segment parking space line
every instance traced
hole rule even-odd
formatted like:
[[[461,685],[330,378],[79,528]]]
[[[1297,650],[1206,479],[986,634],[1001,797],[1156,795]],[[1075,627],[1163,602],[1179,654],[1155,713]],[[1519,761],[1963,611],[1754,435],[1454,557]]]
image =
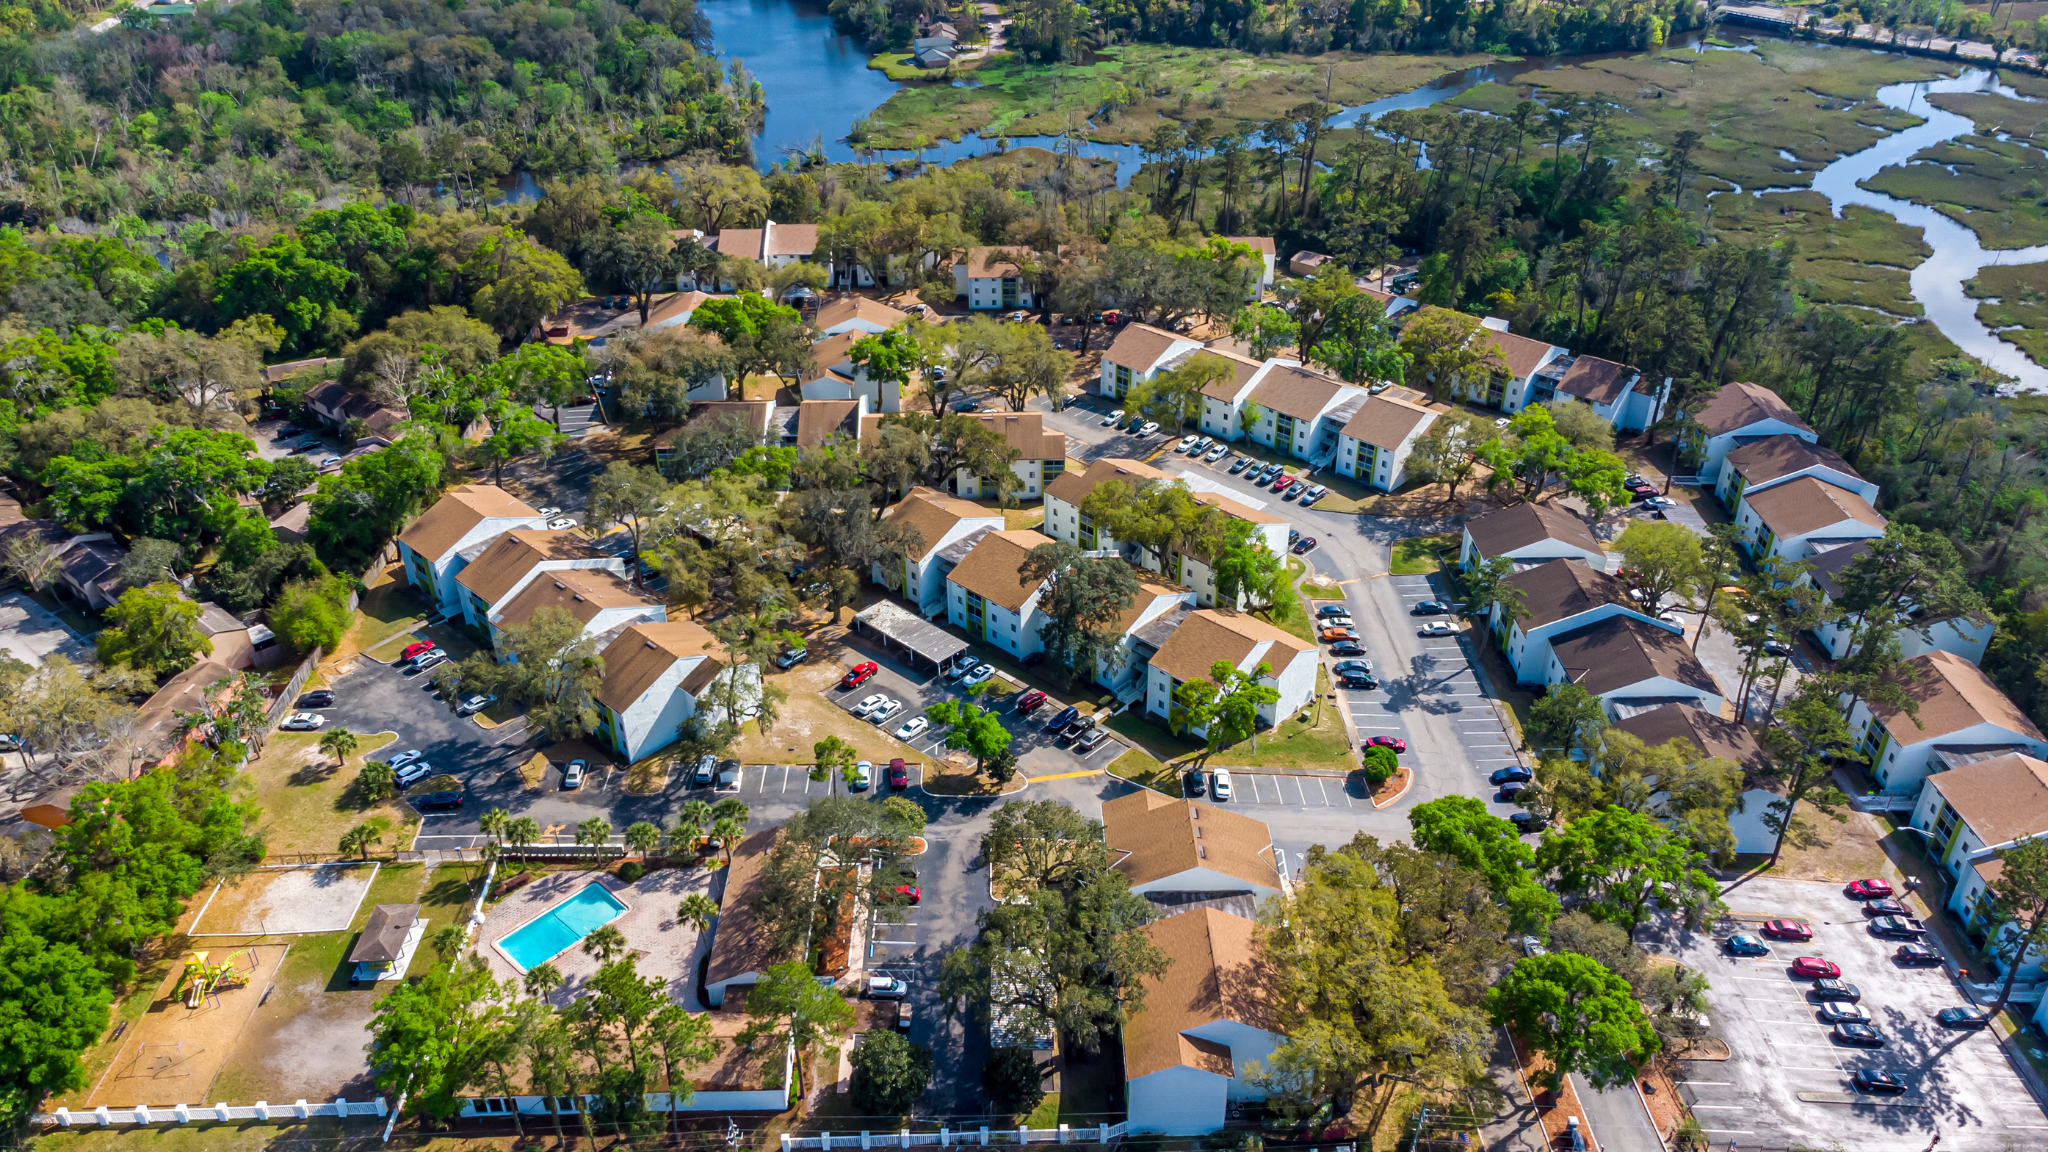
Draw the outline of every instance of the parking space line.
[[[1733,1082],[1718,1082],[1696,1081],[1689,1080],[1677,1082],[1682,1086],[1735,1086]]]

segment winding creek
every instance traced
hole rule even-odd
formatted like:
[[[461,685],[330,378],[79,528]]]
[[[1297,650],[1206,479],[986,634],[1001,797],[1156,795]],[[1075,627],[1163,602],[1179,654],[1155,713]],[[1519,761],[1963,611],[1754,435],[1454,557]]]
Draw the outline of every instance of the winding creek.
[[[1922,150],[1974,131],[1969,118],[1932,106],[1926,97],[1938,93],[1989,92],[2024,100],[1985,70],[1971,69],[1952,79],[1884,86],[1876,94],[1883,104],[1918,116],[1923,123],[1884,137],[1864,150],[1838,158],[1816,174],[1810,187],[1828,197],[1835,216],[1851,203],[1875,209],[1921,231],[1933,254],[1910,272],[1910,292],[1939,331],[1963,351],[2017,381],[2021,391],[2048,393],[2048,372],[1982,324],[1962,285],[1986,265],[2048,262],[2048,245],[2016,250],[1985,250],[1972,231],[1932,208],[1858,187],[1885,167],[1905,163]],[[869,55],[860,43],[836,29],[820,0],[700,0],[713,27],[721,57],[740,60],[767,91],[770,107],[755,149],[764,167],[792,151],[820,145],[832,161],[852,161],[859,157],[843,136],[851,122],[869,115],[898,90],[898,84],[866,66]],[[1349,128],[1398,108],[1423,108],[1448,100],[1486,82],[1509,83],[1524,75],[1598,57],[1508,61],[1451,73],[1409,91],[1341,111],[1335,124]],[[998,141],[969,134],[957,142],[940,141],[920,154],[925,160],[943,164],[998,150]],[[1079,154],[1117,161],[1119,183],[1127,182],[1142,164],[1138,146],[1080,142]],[[1052,147],[1063,142],[1052,137],[1007,137],[1008,146]],[[1696,35],[1668,46],[1708,50]],[[881,159],[908,158],[910,152],[874,152]]]

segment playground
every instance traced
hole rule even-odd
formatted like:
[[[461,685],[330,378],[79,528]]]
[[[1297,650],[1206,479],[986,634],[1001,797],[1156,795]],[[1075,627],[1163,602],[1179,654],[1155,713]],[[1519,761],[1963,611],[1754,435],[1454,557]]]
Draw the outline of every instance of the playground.
[[[262,999],[290,945],[195,947],[167,976],[145,1014],[124,1032],[114,1059],[90,1093],[86,1106],[209,1104],[212,1083],[234,1049],[238,1037]]]
[[[347,931],[380,865],[344,863],[260,869],[235,881],[218,884],[190,928],[192,936],[263,936]]]

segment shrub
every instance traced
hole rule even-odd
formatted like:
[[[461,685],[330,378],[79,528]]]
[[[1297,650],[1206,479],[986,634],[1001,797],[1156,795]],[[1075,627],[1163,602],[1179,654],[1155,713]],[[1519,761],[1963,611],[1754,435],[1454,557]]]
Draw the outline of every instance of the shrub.
[[[617,870],[617,875],[620,880],[629,883],[637,882],[645,873],[647,869],[642,862],[635,860],[630,860],[622,863]]]
[[[1012,1114],[1027,1113],[1035,1109],[1044,1096],[1043,1073],[1029,1049],[1015,1046],[1005,1046],[994,1050],[983,1067],[982,1084],[994,1109],[999,1112]]]
[[[1370,786],[1376,789],[1395,774],[1398,769],[1398,756],[1392,749],[1381,746],[1375,746],[1365,750],[1362,761],[1366,778]]]

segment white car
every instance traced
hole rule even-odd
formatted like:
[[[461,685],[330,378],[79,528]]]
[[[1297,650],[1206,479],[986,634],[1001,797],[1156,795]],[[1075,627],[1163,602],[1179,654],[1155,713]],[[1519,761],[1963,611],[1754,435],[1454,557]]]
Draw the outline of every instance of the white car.
[[[319,462],[318,466],[320,470],[324,471],[330,468],[337,467],[343,462],[342,457],[335,455],[329,455],[322,458]]]
[[[1355,627],[1353,619],[1349,612],[1317,617],[1316,623],[1320,626],[1333,627]]]
[[[923,733],[929,726],[929,720],[925,717],[919,716],[908,720],[895,730],[894,734],[897,739],[905,741],[911,740]]]
[[[1175,452],[1187,453],[1197,445],[1201,439],[1200,435],[1191,434],[1182,438],[1175,448]]]
[[[904,706],[903,702],[892,699],[879,706],[869,717],[870,721],[879,726],[903,710]]]
[[[416,761],[420,760],[423,754],[420,750],[408,750],[389,758],[388,763],[394,770],[402,768]]]
[[[487,694],[473,695],[461,703],[457,710],[459,716],[471,716],[482,711],[496,701],[496,696]]]
[[[545,518],[557,517],[561,511],[558,507],[547,506],[541,508],[536,511],[536,515]]]
[[[1229,448],[1224,445],[1217,445],[1209,450],[1203,457],[1204,462],[1213,464],[1220,460],[1229,453]]]
[[[443,650],[435,649],[423,654],[415,659],[410,669],[414,672],[423,671],[449,662],[450,658]]]
[[[1219,768],[1212,771],[1209,789],[1212,799],[1219,801],[1229,801],[1233,796],[1231,776],[1228,769]]]
[[[305,712],[291,714],[281,725],[282,729],[296,731],[314,731],[323,726],[325,722],[324,717],[314,713]]]
[[[433,770],[427,762],[421,761],[412,764],[397,772],[395,776],[396,781],[401,788],[408,788],[412,785],[433,775]]]
[[[578,524],[573,517],[557,517],[548,521],[546,525],[549,530],[563,530],[573,528]]]
[[[1102,419],[1101,425],[1106,427],[1114,425],[1124,418],[1126,414],[1125,410],[1121,409],[1115,409]]]
[[[1422,625],[1418,633],[1421,637],[1437,637],[1456,635],[1459,629],[1449,621],[1435,620]]]
[[[1155,422],[1151,421],[1147,421],[1137,429],[1136,434],[1140,437],[1149,437],[1159,431],[1159,425]]]
[[[1643,507],[1655,509],[1670,509],[1678,506],[1678,502],[1674,499],[1663,496],[1653,496],[1641,502]]]
[[[991,664],[983,663],[961,680],[962,687],[971,687],[985,682],[993,677],[995,670]]]
[[[858,718],[865,718],[885,704],[890,702],[890,698],[883,694],[874,694],[861,700],[850,709],[852,715]]]
[[[872,785],[873,773],[873,763],[864,759],[855,763],[853,779],[849,784],[849,789],[853,791],[860,791],[868,789]]]

